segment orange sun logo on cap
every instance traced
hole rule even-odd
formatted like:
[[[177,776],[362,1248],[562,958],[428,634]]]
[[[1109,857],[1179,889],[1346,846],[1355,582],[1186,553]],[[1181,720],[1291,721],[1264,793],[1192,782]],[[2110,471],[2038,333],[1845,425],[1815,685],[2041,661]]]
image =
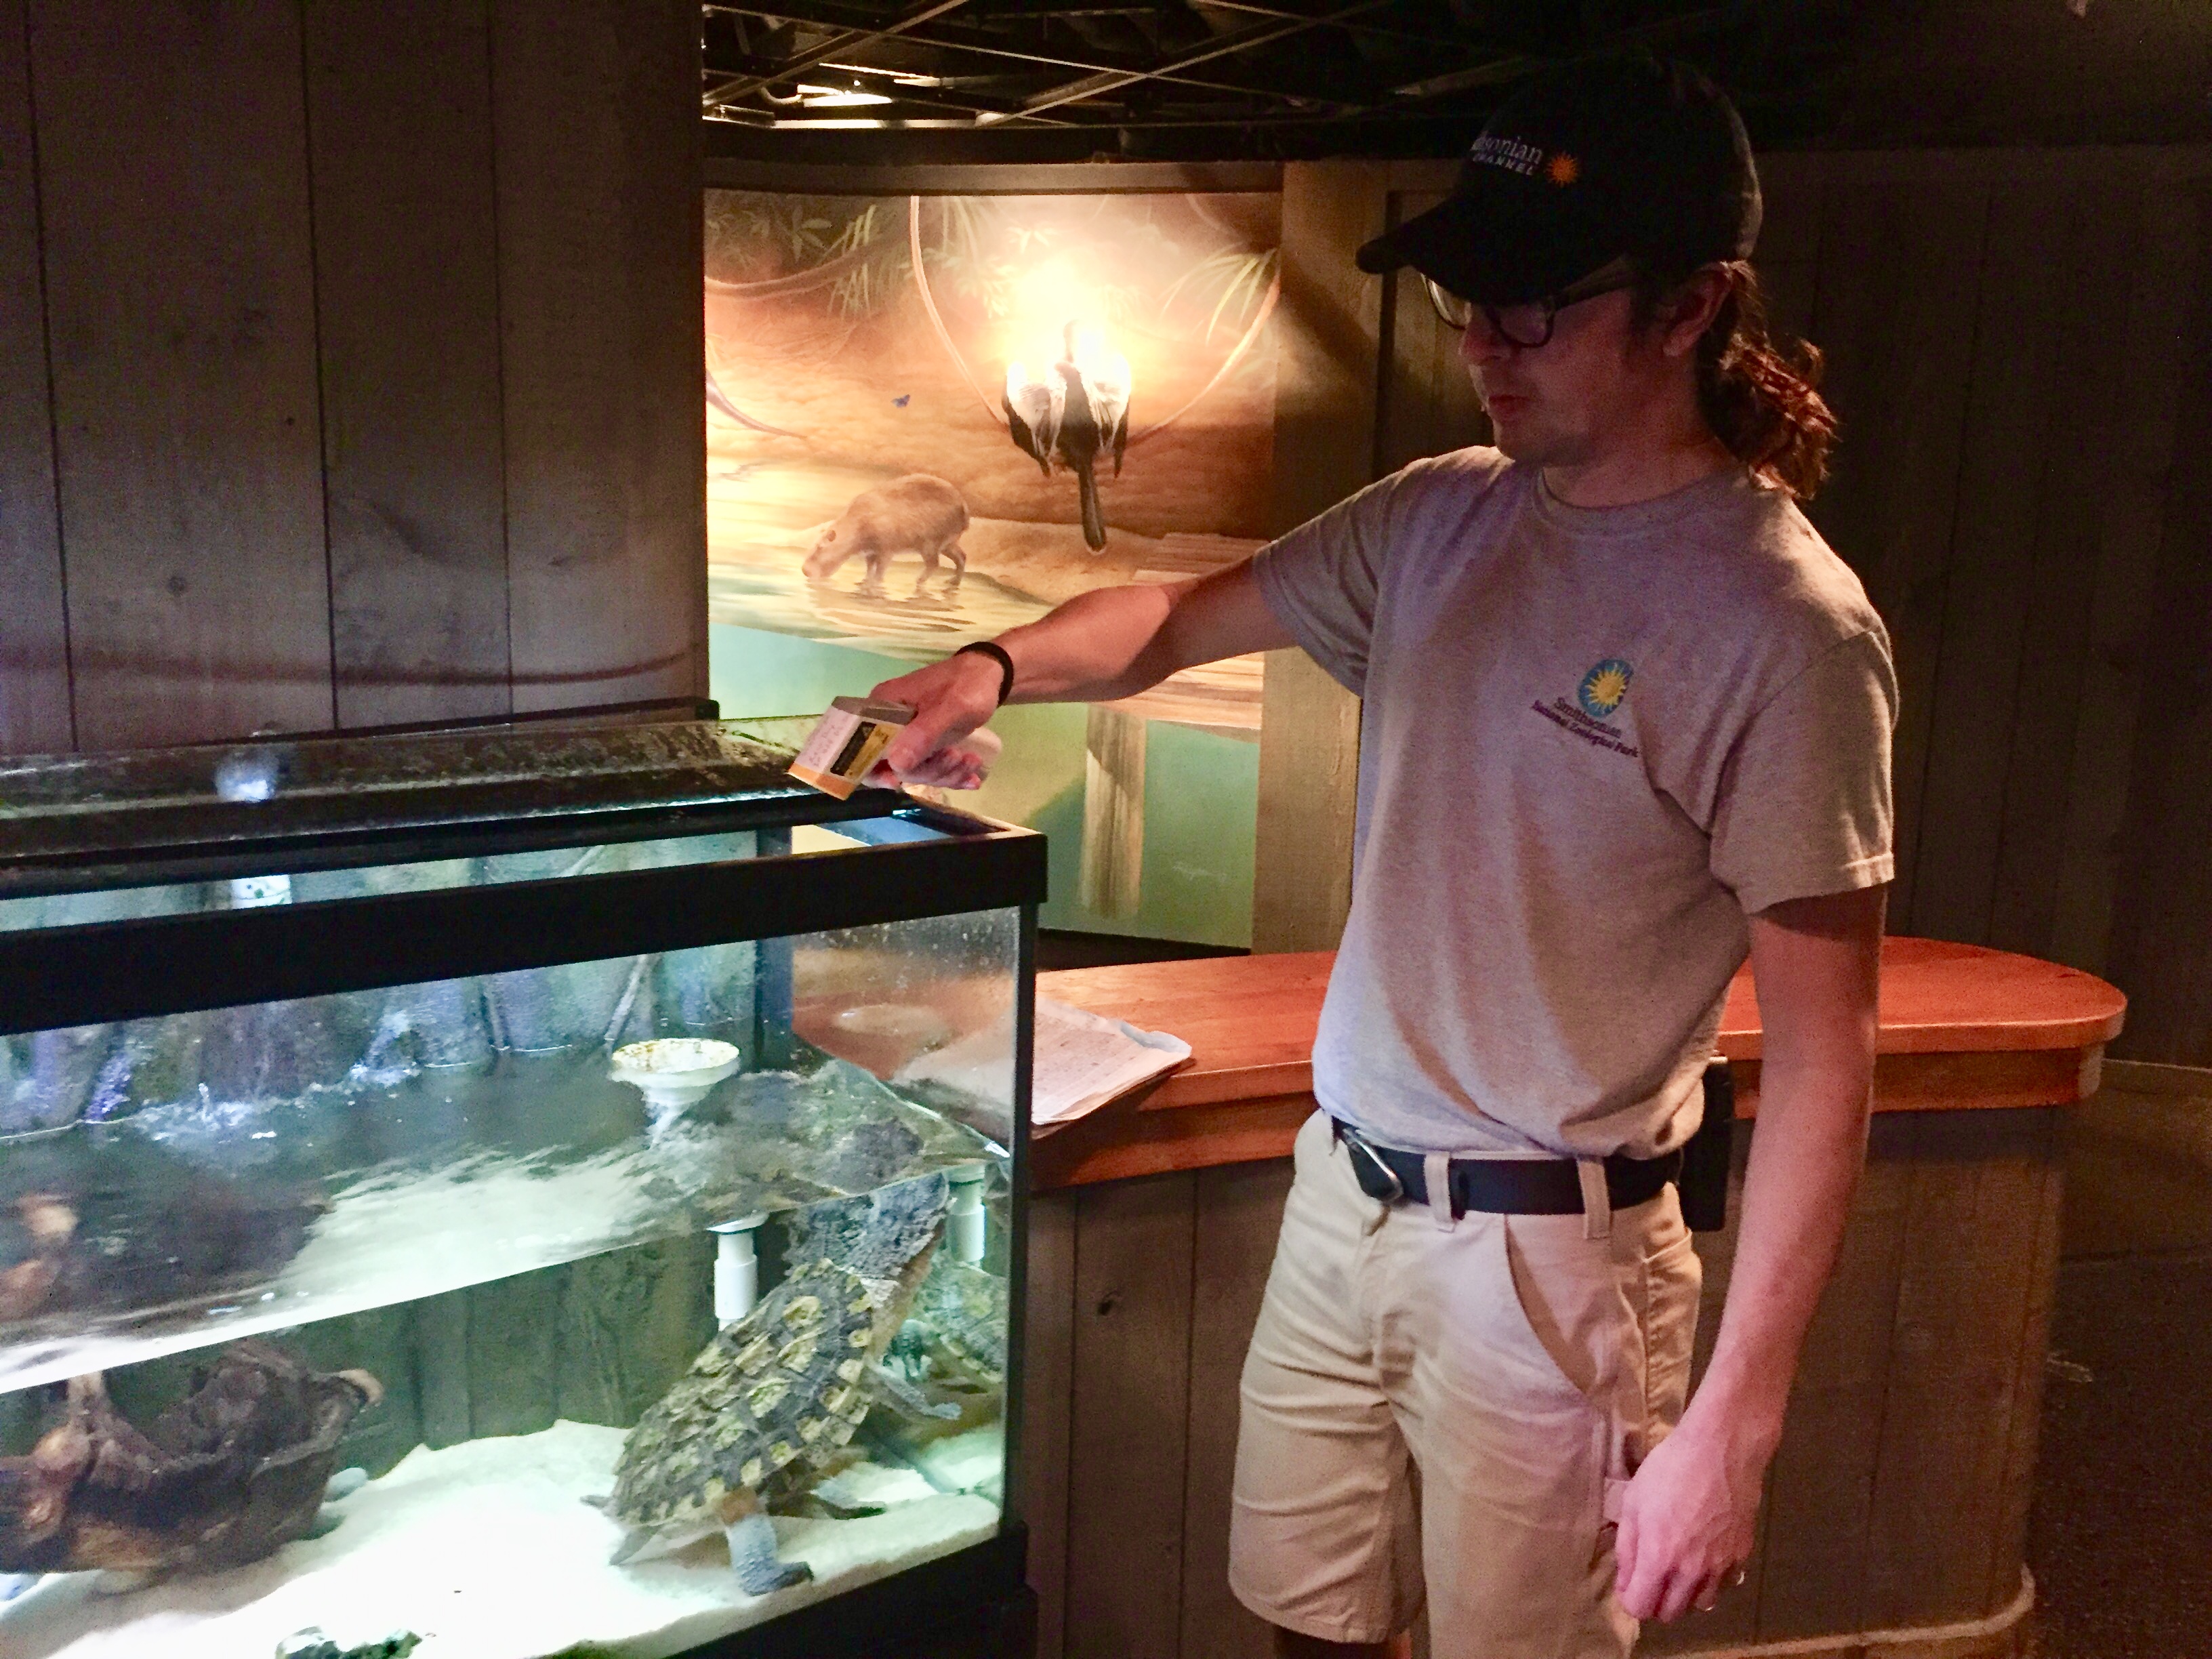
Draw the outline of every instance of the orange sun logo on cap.
[[[1547,176],[1555,185],[1565,187],[1576,183],[1581,175],[1582,169],[1579,161],[1571,154],[1561,152],[1553,155],[1547,167]]]

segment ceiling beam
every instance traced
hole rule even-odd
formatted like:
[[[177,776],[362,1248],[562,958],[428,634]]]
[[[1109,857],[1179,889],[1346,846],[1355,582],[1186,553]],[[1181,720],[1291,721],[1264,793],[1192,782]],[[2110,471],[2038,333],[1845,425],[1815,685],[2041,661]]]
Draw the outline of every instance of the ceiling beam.
[[[708,104],[726,103],[741,98],[829,58],[844,56],[879,40],[900,34],[967,4],[967,0],[924,0],[924,3],[887,26],[845,29],[828,42],[794,55],[774,76],[741,75],[705,90],[704,98]]]
[[[1094,75],[1024,100],[1024,116],[1097,96],[1137,82],[1164,77],[1221,57],[1250,50],[1310,28],[1328,26],[1390,3],[1392,0],[1356,0],[1356,3],[1319,16],[1271,21],[1216,38],[1208,44],[1170,57],[1162,63],[1142,70],[1113,71]],[[1022,118],[988,115],[977,117],[979,126]],[[1328,100],[1341,106],[1349,101],[1339,97]]]
[[[1003,38],[968,25],[940,25],[902,30],[900,38],[911,44],[959,51],[1040,67],[1163,81],[1206,90],[1320,103],[1339,107],[1358,107],[1363,100],[1350,95],[1341,76],[1329,80],[1274,72],[1247,77],[1218,69],[1205,76],[1162,70],[1156,64],[1092,50],[1072,52],[1064,49],[1016,46]],[[831,0],[762,0],[758,6],[718,4],[711,9],[755,16],[786,18],[819,27],[846,28],[856,21],[854,11]]]

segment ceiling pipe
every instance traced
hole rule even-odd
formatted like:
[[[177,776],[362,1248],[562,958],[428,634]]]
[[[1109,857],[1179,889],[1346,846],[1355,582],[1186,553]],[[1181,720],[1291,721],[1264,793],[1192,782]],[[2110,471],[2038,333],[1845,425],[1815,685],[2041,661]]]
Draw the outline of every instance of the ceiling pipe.
[[[986,127],[1099,95],[1143,81],[1158,79],[1218,58],[1245,51],[1317,27],[1325,27],[1391,3],[1393,0],[1358,0],[1358,3],[1320,16],[1271,21],[1232,34],[1218,37],[1214,41],[1170,58],[1164,63],[1141,71],[1118,71],[1094,76],[1024,100],[1022,114],[1018,116],[979,115],[976,125]]]
[[[913,44],[962,52],[1042,67],[1157,80],[1208,90],[1293,101],[1323,101],[1342,106],[1358,107],[1341,97],[1302,83],[1282,84],[1279,76],[1273,84],[1194,76],[1162,68],[1000,44],[963,25],[949,28],[902,30],[902,39]],[[823,27],[843,27],[850,15],[842,7],[818,3],[818,0],[763,0],[760,8],[720,4],[712,9],[763,17],[784,17]],[[1248,39],[1231,51],[1252,44]],[[1301,24],[1324,21],[1302,18]]]
[[[965,5],[968,0],[933,0],[889,25],[870,30],[845,30],[828,42],[802,52],[786,61],[773,75],[743,75],[705,90],[704,100],[709,105],[723,104],[747,95],[776,82],[784,80],[830,58],[840,57],[855,49],[899,34]]]

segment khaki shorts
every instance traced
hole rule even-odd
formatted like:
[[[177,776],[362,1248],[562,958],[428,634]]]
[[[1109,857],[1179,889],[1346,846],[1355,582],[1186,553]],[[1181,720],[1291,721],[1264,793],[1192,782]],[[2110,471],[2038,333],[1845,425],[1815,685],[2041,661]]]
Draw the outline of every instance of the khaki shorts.
[[[1613,1213],[1606,1236],[1591,1239],[1584,1217],[1468,1214],[1446,1228],[1426,1206],[1385,1208],[1359,1192],[1343,1147],[1318,1113],[1297,1136],[1295,1179],[1243,1376],[1231,1540],[1231,1589],[1245,1606],[1274,1625],[1327,1641],[1376,1643],[1410,1626],[1426,1601],[1434,1659],[1622,1659],[1638,1629],[1613,1595],[1612,1508],[1627,1476],[1680,1418],[1686,1391],[1701,1273],[1672,1187],[1646,1204]]]

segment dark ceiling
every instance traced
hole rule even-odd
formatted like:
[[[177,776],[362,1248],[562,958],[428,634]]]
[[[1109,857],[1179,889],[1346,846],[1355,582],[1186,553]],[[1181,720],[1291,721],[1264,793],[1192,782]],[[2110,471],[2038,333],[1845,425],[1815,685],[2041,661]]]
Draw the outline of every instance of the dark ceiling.
[[[1189,160],[1455,154],[1518,79],[1543,64],[1583,52],[1640,45],[1697,63],[1733,92],[1762,149],[1836,144],[2141,142],[2212,137],[2212,5],[2200,0],[923,0],[901,7],[844,0],[766,0],[704,7],[704,103],[709,155],[795,161],[1056,161],[1102,157]]]

